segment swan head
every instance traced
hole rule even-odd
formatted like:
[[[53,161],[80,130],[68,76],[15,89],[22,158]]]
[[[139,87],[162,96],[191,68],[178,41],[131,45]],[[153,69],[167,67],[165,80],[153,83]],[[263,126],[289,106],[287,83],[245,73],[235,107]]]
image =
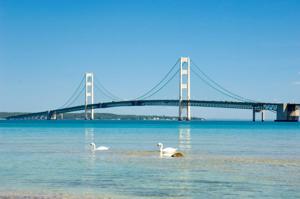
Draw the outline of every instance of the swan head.
[[[95,146],[95,143],[90,143],[90,146]]]
[[[163,149],[163,144],[162,143],[158,143],[157,146],[159,147],[160,151],[161,153]]]
[[[95,150],[96,146],[95,143],[90,143],[91,149],[91,150]]]
[[[163,144],[161,143],[157,143],[158,148],[159,147],[163,147]]]

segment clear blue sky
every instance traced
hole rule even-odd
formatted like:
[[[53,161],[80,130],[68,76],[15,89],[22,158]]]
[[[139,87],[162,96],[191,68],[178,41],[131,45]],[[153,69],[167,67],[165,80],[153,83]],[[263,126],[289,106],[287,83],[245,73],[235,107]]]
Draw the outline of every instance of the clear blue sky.
[[[300,102],[300,1],[283,0],[215,1],[164,0],[134,1],[96,1],[28,0],[24,1],[14,0],[0,0],[0,111],[41,111],[57,107],[63,104],[79,83],[84,72],[89,71],[93,72],[109,90],[123,98],[134,98],[153,86],[164,75],[180,56],[188,56],[198,64],[208,75],[228,89],[240,95],[261,101]],[[193,109],[194,115],[210,118],[250,118],[250,111],[203,109]],[[219,99],[229,100],[210,89],[192,76],[192,99]],[[177,108],[119,108],[112,110],[105,110],[105,112],[126,113],[142,113],[177,114]],[[178,94],[178,83],[176,79],[168,88],[161,91],[157,98],[176,98]],[[104,100],[99,94],[96,101]]]

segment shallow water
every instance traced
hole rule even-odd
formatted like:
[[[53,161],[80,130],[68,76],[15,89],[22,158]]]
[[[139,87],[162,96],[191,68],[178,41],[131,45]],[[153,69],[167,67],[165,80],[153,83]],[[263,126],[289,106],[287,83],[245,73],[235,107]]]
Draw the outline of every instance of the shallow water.
[[[300,198],[300,123],[275,123],[267,122],[263,123],[241,122],[185,122],[163,121],[0,121],[0,198]],[[176,147],[185,154],[183,158],[160,158],[156,144],[161,141],[166,146]],[[110,151],[92,153],[89,149],[90,142],[111,147]]]

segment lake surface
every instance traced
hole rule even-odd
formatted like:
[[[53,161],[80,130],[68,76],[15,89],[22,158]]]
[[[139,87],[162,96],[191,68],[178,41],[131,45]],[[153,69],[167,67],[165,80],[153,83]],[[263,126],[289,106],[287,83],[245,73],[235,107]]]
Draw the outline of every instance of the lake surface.
[[[300,123],[244,122],[192,122],[158,121],[0,121],[0,198],[176,198],[300,198]],[[186,155],[182,158],[161,158],[156,144],[161,141],[165,146],[175,147]],[[99,145],[110,146],[110,151],[91,153],[89,145],[92,141]]]

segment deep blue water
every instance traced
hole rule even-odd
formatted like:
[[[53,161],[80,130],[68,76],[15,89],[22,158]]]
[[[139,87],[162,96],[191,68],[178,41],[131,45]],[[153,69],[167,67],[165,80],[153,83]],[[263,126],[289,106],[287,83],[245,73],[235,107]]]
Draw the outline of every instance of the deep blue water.
[[[19,197],[24,196],[33,197],[40,196],[78,198],[86,197],[93,198],[103,197],[120,198],[300,198],[300,123],[248,122],[188,122],[166,121],[0,121],[0,197]],[[156,144],[161,141],[165,146],[175,147],[184,154],[184,158],[161,158]],[[109,146],[111,150],[104,152],[91,152],[89,145],[92,141],[99,145]]]

